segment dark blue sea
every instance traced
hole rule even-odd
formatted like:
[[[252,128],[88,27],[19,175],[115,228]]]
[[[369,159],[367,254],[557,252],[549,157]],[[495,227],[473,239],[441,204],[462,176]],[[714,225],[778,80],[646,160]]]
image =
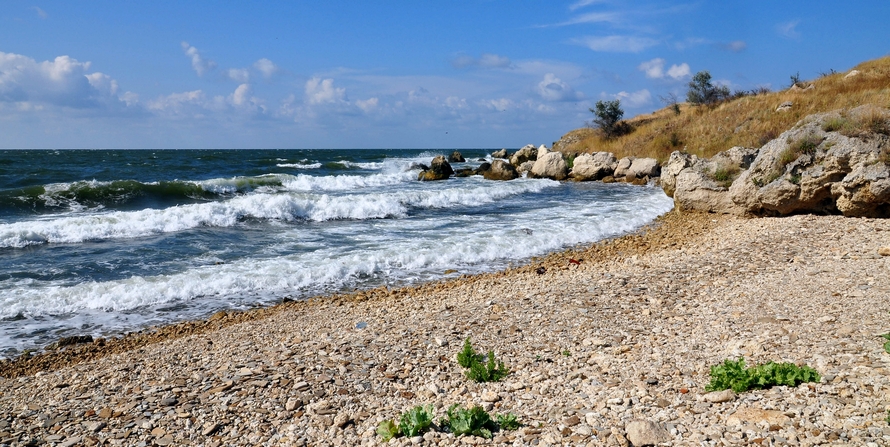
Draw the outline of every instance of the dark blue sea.
[[[242,309],[327,293],[388,285],[395,286],[443,278],[445,270],[456,270],[455,275],[495,270],[536,256],[635,230],[672,208],[672,201],[658,188],[615,184],[562,182],[524,178],[506,182],[489,181],[477,176],[434,182],[417,182],[418,164],[452,151],[378,150],[0,150],[0,358],[47,345],[61,337],[75,335],[112,336],[150,326],[205,317],[221,309]],[[489,150],[461,150],[468,162],[454,164],[455,168],[478,166],[483,158],[490,161]]]

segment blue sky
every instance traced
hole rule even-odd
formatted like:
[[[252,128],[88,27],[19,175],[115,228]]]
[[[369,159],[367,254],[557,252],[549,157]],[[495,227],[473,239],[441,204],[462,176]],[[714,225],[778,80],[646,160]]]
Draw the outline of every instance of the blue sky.
[[[581,0],[557,1],[326,1],[248,2],[173,1],[129,2],[96,0],[87,2],[4,0],[0,5],[0,148],[418,148],[519,147],[527,143],[548,144],[590,119],[589,108],[598,100],[620,99],[627,118],[663,107],[659,98],[673,92],[683,99],[690,76],[708,69],[716,80],[734,89],[786,88],[793,73],[808,80],[830,70],[845,71],[858,63],[890,54],[890,1],[702,1],[696,2]]]

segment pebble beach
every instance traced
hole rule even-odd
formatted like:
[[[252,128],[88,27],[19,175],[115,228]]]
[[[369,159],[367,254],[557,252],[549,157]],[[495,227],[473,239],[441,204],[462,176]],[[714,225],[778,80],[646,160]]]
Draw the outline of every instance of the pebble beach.
[[[882,334],[890,332],[890,258],[878,254],[890,241],[890,221],[813,215],[753,219],[672,211],[637,233],[550,255],[510,269],[398,289],[384,288],[294,302],[243,312],[222,312],[205,320],[154,328],[120,338],[67,347],[0,364],[0,445],[40,445],[349,446],[382,444],[377,425],[418,405],[434,405],[437,422],[450,405],[481,406],[492,414],[514,413],[524,425],[517,430],[495,432],[492,440],[434,430],[416,438],[398,437],[386,445],[507,445],[620,446],[817,445],[890,446],[887,409],[890,404],[890,355],[884,351]],[[812,366],[821,374],[821,382],[734,393],[705,392],[711,366],[742,357],[749,366],[772,361]],[[467,379],[455,358],[467,337],[480,352],[493,351],[512,372],[499,383],[476,383]]]

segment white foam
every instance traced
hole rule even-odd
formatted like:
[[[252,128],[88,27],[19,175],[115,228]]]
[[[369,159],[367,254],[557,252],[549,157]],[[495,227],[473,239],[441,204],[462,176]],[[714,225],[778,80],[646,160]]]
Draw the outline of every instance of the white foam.
[[[306,164],[302,163],[280,163],[275,166],[280,167],[290,168],[303,169],[317,169],[322,167],[322,163],[310,163]]]

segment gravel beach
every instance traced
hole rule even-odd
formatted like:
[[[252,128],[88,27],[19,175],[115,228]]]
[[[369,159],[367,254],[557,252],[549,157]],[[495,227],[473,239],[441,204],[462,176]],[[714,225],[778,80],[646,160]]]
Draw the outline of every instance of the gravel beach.
[[[672,445],[825,445],[890,446],[890,428],[885,420],[890,399],[890,354],[884,353],[882,334],[890,331],[890,258],[879,255],[879,248],[890,245],[890,221],[826,216],[749,219],[673,211],[638,233],[538,259],[507,271],[459,278],[396,290],[383,289],[315,299],[145,331],[121,339],[99,340],[0,365],[0,445],[200,445],[204,446],[261,445],[353,446],[382,444],[377,425],[417,405],[434,405],[437,422],[451,404],[480,405],[493,414],[514,413],[524,425],[519,430],[494,432],[494,438],[460,437],[437,431],[389,442],[396,445]],[[741,357],[750,365],[771,361],[813,366],[821,375],[821,382],[740,393],[706,393],[710,366]],[[512,371],[502,382],[478,384],[467,379],[455,358],[468,336],[478,351],[492,350]]]

